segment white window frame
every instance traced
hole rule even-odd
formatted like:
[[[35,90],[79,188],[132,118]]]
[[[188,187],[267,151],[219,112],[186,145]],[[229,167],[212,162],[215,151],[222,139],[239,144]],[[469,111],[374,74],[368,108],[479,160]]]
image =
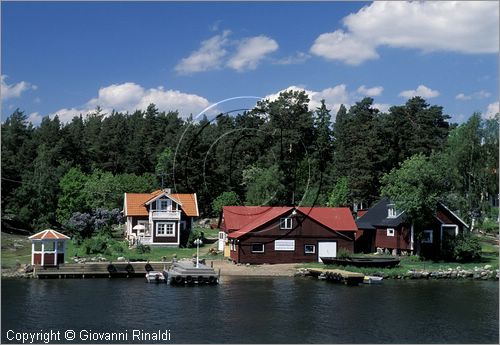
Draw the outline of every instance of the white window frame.
[[[435,231],[427,229],[429,230],[423,230],[424,237],[421,242],[424,243],[432,244],[433,242],[433,232]],[[430,240],[427,240],[425,234],[430,234],[429,239]]]
[[[265,251],[265,245],[262,243],[252,243],[252,251],[250,252],[255,253],[264,253]],[[253,247],[255,245],[260,245],[262,246],[262,250],[260,251],[255,251]]]
[[[280,221],[280,229],[287,230],[289,230],[293,228],[293,219],[289,217],[285,218],[281,218]]]
[[[395,229],[393,228],[387,228],[387,232],[386,236],[389,237],[394,237],[395,235]]]
[[[277,251],[290,251],[294,252],[295,250],[295,240],[275,240],[274,243],[274,250]],[[284,247],[288,249],[283,249]]]
[[[395,205],[393,204],[388,204],[388,217],[386,218],[396,218],[397,216],[397,210],[396,212]]]
[[[312,244],[305,244],[304,247],[304,253],[307,254],[315,254],[316,252],[316,245]],[[307,251],[306,247],[307,247],[310,246],[312,247],[312,251]]]
[[[176,235],[176,223],[172,222],[157,222],[156,225],[156,237],[175,237]],[[165,232],[164,234],[160,234],[159,231],[160,225],[165,225]],[[168,234],[167,231],[167,225],[172,225],[172,234]]]
[[[160,211],[164,211],[171,210],[171,200],[167,198],[162,198],[164,199],[159,199],[157,202],[158,210]],[[166,208],[162,208],[162,202],[166,202]]]

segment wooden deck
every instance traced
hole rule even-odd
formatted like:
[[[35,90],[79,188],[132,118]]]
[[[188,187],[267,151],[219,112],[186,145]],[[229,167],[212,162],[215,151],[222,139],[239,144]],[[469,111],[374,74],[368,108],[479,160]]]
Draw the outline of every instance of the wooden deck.
[[[343,283],[349,285],[357,285],[362,283],[364,278],[364,274],[360,273],[347,271],[338,269],[319,269],[313,268],[315,269],[308,269],[309,273],[313,276],[319,278],[320,276],[329,281],[339,283]]]
[[[101,262],[88,262],[90,263],[67,264],[61,265],[58,267],[43,267],[39,265],[34,266],[33,276],[37,278],[99,278],[128,277],[144,277],[146,273],[146,265],[149,264],[154,271],[163,271],[164,268],[168,269],[171,265],[171,262]]]

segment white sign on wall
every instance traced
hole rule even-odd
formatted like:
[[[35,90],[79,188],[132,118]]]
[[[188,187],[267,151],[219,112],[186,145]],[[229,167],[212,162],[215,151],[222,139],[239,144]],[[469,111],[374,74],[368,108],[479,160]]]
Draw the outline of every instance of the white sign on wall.
[[[274,247],[275,251],[294,251],[295,249],[295,240],[277,240],[275,241],[275,245]]]

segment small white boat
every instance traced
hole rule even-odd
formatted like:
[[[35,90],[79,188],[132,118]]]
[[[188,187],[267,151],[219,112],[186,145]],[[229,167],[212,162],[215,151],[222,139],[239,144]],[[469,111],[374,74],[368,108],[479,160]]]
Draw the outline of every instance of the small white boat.
[[[363,283],[368,284],[378,284],[382,283],[383,277],[375,276],[365,276],[363,280]]]
[[[158,271],[148,271],[145,276],[148,283],[162,283],[167,282],[163,273]]]

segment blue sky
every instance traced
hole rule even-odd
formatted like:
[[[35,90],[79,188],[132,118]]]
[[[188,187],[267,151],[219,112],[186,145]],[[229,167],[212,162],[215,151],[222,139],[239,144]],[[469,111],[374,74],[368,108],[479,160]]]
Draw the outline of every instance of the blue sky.
[[[64,122],[76,115],[92,111],[98,105],[105,110],[132,111],[145,108],[152,101],[162,110],[179,110],[182,116],[195,115],[212,104],[229,98],[244,96],[271,97],[288,88],[307,90],[314,108],[323,97],[334,113],[341,103],[350,105],[367,95],[373,97],[380,110],[404,103],[409,96],[421,95],[431,104],[442,105],[453,121],[462,122],[477,110],[486,117],[498,112],[498,61],[499,33],[498,2],[313,2],[273,3],[269,2],[209,3],[147,2],[16,2],[3,1],[1,5],[2,61],[2,122],[17,108],[24,110],[34,124],[38,124],[43,116],[59,115]],[[217,109],[227,111],[233,108],[250,107],[256,100],[248,98],[219,105]]]

